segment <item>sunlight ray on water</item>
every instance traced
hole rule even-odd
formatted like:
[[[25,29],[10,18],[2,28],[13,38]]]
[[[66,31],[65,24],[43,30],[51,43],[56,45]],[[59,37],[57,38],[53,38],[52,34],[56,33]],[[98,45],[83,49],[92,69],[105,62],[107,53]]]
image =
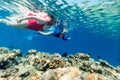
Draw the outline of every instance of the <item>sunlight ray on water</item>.
[[[93,33],[100,35],[106,35],[107,37],[114,38],[120,38],[120,0],[79,0],[81,1],[77,0],[0,0],[0,10],[8,11],[13,17],[7,16],[5,17],[8,19],[15,19],[24,17],[26,14],[28,12],[32,10],[33,11],[36,9],[45,10],[52,14],[58,19],[62,19],[67,24],[69,31],[72,30],[74,30],[80,28],[90,29],[90,32]],[[1,14],[0,18],[2,16]]]

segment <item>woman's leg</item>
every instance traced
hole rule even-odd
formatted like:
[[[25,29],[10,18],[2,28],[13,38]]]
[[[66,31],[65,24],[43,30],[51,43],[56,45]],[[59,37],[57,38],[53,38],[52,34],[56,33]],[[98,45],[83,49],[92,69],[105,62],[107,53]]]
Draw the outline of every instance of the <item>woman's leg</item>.
[[[0,23],[6,24],[6,25],[10,26],[14,24],[14,23],[6,19],[0,19]]]
[[[16,21],[12,21],[5,19],[0,19],[0,23],[3,23],[9,26],[18,27],[24,28],[27,27],[28,23],[28,21],[27,20],[20,22],[20,23]]]

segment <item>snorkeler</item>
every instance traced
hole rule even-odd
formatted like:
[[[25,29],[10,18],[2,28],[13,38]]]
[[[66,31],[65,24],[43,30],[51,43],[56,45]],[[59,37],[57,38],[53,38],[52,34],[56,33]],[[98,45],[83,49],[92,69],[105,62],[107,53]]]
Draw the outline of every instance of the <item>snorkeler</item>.
[[[9,26],[13,26],[16,27],[29,29],[37,31],[43,31],[48,29],[54,24],[55,18],[51,15],[47,13],[44,11],[38,11],[36,12],[32,12],[28,13],[28,15],[26,17],[19,20],[14,21],[16,20],[12,21],[14,20],[0,19],[0,23],[4,23]]]
[[[65,35],[67,32],[67,30],[63,24],[63,22],[61,21],[59,22],[58,23],[56,26],[52,26],[52,27],[45,31],[38,31],[38,33],[42,34],[47,36],[52,35],[55,37],[62,38],[62,40],[70,40],[71,38],[70,37],[66,37]]]

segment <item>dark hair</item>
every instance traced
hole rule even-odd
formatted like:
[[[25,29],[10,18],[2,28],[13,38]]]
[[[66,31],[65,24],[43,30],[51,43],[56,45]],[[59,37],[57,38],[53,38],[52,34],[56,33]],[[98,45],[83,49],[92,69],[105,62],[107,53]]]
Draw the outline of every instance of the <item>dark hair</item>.
[[[56,20],[54,16],[50,14],[48,15],[51,17],[51,21],[47,23],[49,24],[47,25],[52,25],[56,23]]]

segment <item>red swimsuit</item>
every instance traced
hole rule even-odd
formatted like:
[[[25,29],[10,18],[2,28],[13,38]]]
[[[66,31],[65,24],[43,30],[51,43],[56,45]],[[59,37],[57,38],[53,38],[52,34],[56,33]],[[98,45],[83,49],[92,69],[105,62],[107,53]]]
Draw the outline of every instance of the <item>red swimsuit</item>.
[[[38,31],[42,31],[45,24],[39,24],[38,25],[37,20],[33,19],[29,19],[31,20],[28,20],[28,27],[26,28]],[[34,14],[30,14],[32,13],[28,14],[28,16],[37,16]],[[44,18],[47,17],[46,15]]]

